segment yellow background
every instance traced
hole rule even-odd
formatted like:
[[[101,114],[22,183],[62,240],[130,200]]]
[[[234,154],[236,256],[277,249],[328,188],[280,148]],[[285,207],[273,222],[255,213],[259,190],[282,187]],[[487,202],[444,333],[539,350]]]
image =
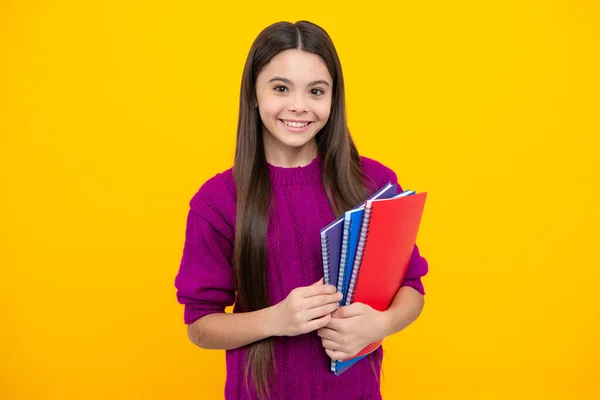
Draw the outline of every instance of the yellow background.
[[[274,21],[309,19],[328,30],[337,47],[345,73],[350,128],[362,154],[378,159],[395,170],[404,188],[430,192],[418,243],[430,263],[425,310],[418,321],[386,342],[384,399],[600,399],[600,256],[598,250],[598,136],[600,132],[600,7],[597,1],[448,1],[353,4],[318,1],[271,2],[103,1],[1,1],[0,10],[0,399],[221,399],[225,375],[224,352],[197,349],[188,340],[172,282],[179,266],[189,199],[206,179],[232,165],[241,72],[249,47],[260,30]]]

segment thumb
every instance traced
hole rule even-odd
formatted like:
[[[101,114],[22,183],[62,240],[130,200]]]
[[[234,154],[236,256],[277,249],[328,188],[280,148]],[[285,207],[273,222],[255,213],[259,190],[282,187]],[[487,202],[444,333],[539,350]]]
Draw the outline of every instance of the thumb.
[[[316,286],[324,283],[324,278],[320,278],[318,281],[311,285],[312,286]]]
[[[335,310],[333,316],[339,318],[348,318],[357,316],[361,315],[365,313],[365,306],[361,303],[353,303],[352,305],[346,306],[341,307]]]

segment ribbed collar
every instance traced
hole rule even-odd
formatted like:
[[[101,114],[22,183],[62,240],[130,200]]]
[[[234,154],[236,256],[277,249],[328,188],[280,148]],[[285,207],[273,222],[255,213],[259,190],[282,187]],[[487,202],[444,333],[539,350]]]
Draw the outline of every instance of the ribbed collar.
[[[309,164],[297,167],[283,167],[277,166],[267,163],[269,169],[271,184],[274,185],[289,185],[320,180],[322,175],[322,161],[320,155],[317,155]]]

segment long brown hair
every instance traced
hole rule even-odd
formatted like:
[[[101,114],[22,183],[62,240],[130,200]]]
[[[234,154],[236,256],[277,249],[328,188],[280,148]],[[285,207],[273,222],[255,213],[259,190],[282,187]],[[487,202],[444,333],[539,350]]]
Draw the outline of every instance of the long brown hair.
[[[241,89],[234,168],[237,196],[236,230],[233,262],[238,300],[246,311],[260,310],[271,305],[267,294],[265,265],[266,255],[266,231],[271,191],[268,166],[263,145],[262,124],[257,106],[256,87],[257,76],[273,57],[284,50],[297,49],[319,55],[326,65],[333,80],[333,95],[329,120],[316,135],[318,151],[323,160],[323,184],[330,204],[336,217],[365,200],[370,192],[361,167],[359,154],[348,130],[345,106],[345,91],[341,65],[333,43],[326,31],[311,22],[301,21],[295,23],[279,22],[265,28],[253,42],[244,67]],[[276,372],[273,363],[273,343],[271,337],[249,345],[247,350],[245,381],[247,385],[249,370],[260,398],[270,397],[269,387]]]

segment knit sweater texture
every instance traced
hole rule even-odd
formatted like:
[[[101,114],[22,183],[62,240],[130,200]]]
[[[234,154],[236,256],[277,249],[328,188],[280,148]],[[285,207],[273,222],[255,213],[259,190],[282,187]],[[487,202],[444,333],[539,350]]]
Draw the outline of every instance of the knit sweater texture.
[[[323,160],[318,155],[310,164],[299,167],[286,168],[268,164],[273,201],[268,218],[266,245],[266,278],[268,294],[271,304],[280,303],[294,288],[311,285],[323,276],[320,239],[320,229],[335,219],[322,183]],[[232,262],[236,215],[236,192],[233,169],[214,175],[204,183],[190,201],[181,263],[175,281],[177,301],[184,305],[184,323],[189,324],[211,313],[224,313],[226,307],[234,305],[233,312],[243,312],[236,301]],[[292,337],[274,337],[274,358],[276,369],[276,383],[271,389],[271,399],[294,400],[324,400],[381,399],[379,380],[380,372],[376,362],[375,353],[382,357],[382,347],[337,377],[330,370],[330,360],[322,346],[320,337],[314,332]],[[244,358],[246,347],[226,351],[226,378],[224,396],[226,400],[257,399],[255,388],[250,380],[248,393],[244,381]],[[373,182],[370,195],[388,182],[397,183],[396,173],[377,161],[361,156],[361,164],[364,172]],[[410,286],[425,295],[421,278],[428,273],[428,264],[416,245],[402,286]]]

